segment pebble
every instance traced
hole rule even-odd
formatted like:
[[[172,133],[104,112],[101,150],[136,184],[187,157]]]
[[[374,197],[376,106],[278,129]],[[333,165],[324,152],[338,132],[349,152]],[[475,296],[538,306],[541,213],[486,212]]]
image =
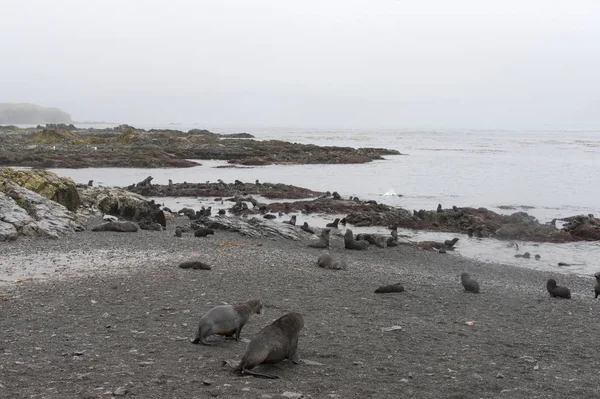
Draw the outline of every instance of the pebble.
[[[116,396],[125,396],[128,391],[127,390],[125,387],[118,387],[118,388],[114,390],[113,394]]]

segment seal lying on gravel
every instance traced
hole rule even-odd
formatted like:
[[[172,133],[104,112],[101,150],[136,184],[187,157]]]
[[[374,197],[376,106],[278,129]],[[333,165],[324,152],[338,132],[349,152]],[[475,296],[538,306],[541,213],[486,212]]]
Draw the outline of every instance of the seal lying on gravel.
[[[347,266],[346,262],[342,260],[338,257],[329,253],[324,253],[318,257],[317,264],[319,267],[337,270],[346,270]]]
[[[199,261],[188,261],[180,264],[179,267],[185,269],[192,269],[207,270],[211,270],[211,266]]]
[[[322,229],[320,237],[318,241],[311,242],[308,246],[308,247],[315,248],[320,248],[322,249],[329,248],[329,237],[330,229]]]
[[[180,226],[177,226],[175,232],[175,236],[178,237],[182,237],[182,230]]]
[[[112,222],[103,223],[99,225],[92,227],[91,231],[97,232],[100,231],[129,232],[138,232],[138,226],[136,223],[128,221],[110,221]]]
[[[460,238],[454,238],[451,240],[446,240],[445,239],[444,244],[447,249],[449,248],[453,248],[456,243],[459,239]]]
[[[199,228],[195,230],[194,235],[196,237],[205,237],[208,235],[214,235],[214,230],[209,228],[201,227],[199,227]]]
[[[233,305],[223,305],[214,307],[201,317],[198,327],[196,335],[190,342],[194,344],[201,343],[205,345],[213,345],[205,339],[214,334],[219,335],[230,336],[235,335],[235,339],[239,340],[240,334],[242,329],[253,313],[258,314],[262,312],[263,306],[261,301],[257,299],[254,299],[243,302],[237,303]]]
[[[480,289],[479,285],[474,279],[470,278],[469,274],[465,272],[461,274],[461,281],[465,291],[475,293],[479,293]]]
[[[395,283],[397,284],[383,285],[379,287],[375,290],[375,293],[385,293],[400,292],[404,292],[404,287],[399,283]]]
[[[248,345],[240,363],[230,360],[224,361],[223,365],[227,364],[235,370],[239,371],[243,374],[248,374],[260,377],[275,379],[280,378],[274,375],[254,372],[250,370],[261,364],[273,364],[278,363],[286,359],[290,359],[293,363],[298,364],[300,359],[297,353],[298,336],[300,331],[304,325],[304,320],[302,315],[295,312],[291,312],[282,316],[271,324],[260,330]]]
[[[352,231],[349,229],[347,229],[344,236],[344,241],[345,247],[346,249],[357,250],[364,250],[368,248],[369,244],[367,241],[358,241],[354,239]]]
[[[599,298],[598,297],[600,294],[600,272],[596,272],[594,276],[597,282],[594,290],[595,292],[595,298]]]
[[[547,282],[547,289],[549,293],[552,297],[558,297],[567,299],[571,299],[571,295],[570,290],[566,287],[562,286],[558,286],[555,280],[550,278]]]

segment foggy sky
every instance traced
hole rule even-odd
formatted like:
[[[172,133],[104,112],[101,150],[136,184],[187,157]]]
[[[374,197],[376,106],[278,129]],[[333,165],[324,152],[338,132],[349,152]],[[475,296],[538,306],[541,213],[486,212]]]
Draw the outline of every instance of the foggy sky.
[[[600,1],[499,0],[495,1],[429,0],[196,0],[143,1],[121,0],[0,0],[0,102],[29,102],[58,107],[70,113],[75,120],[102,120],[126,123],[198,123],[208,126],[259,126],[361,128],[394,127],[539,128],[600,127]]]

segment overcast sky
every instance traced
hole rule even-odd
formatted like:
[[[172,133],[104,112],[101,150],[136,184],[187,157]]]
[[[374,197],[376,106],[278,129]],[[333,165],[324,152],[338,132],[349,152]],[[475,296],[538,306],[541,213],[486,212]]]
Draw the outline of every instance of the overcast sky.
[[[62,108],[78,120],[102,120],[129,123],[197,123],[213,126],[265,126],[342,128],[363,127],[535,128],[600,127],[600,0],[567,0],[471,0],[204,0],[143,0],[0,0],[0,102],[29,102]]]

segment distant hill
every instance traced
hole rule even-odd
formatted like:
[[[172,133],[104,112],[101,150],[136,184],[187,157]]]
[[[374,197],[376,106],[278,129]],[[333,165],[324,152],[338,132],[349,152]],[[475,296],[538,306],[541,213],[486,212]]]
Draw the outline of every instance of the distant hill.
[[[0,103],[0,124],[34,124],[57,123],[71,123],[72,121],[71,116],[65,112],[57,108],[50,108],[28,103]]]

